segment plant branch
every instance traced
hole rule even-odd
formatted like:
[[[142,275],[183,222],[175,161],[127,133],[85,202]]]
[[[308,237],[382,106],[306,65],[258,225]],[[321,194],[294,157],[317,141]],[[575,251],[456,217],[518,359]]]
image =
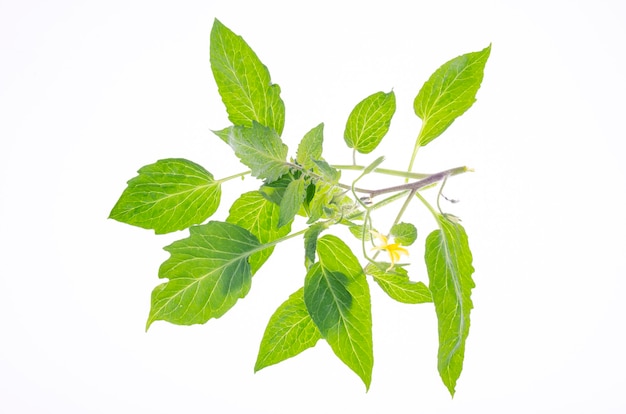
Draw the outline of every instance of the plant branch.
[[[375,168],[372,172],[388,175],[401,177],[406,178],[420,179],[429,177],[432,174],[420,173],[415,173],[397,170],[388,169],[382,168]],[[359,165],[332,165],[334,168],[342,170],[352,170],[359,171],[365,169],[365,166]]]
[[[440,181],[450,176],[457,175],[465,172],[472,171],[472,170],[464,166],[450,169],[433,174],[421,180],[415,182],[394,186],[376,190],[356,189],[353,190],[363,193],[368,194],[371,199],[382,194],[408,190],[411,191],[420,189]]]

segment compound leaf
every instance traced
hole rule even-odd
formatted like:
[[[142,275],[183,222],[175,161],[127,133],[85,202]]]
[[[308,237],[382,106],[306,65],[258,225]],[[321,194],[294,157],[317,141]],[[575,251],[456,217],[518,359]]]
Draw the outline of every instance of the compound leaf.
[[[158,277],[170,280],[158,286],[152,292],[151,307],[146,329],[156,320],[163,320],[180,325],[202,324],[213,318],[218,318],[228,311],[239,299],[244,297],[250,289],[252,274],[248,260],[249,256],[259,249],[261,245],[256,237],[246,230],[234,224],[212,221],[204,225],[190,227],[190,237],[175,242],[164,248],[172,256],[161,265]]]
[[[349,148],[353,148],[364,154],[372,152],[378,146],[382,139],[387,133],[396,108],[395,93],[392,91],[388,93],[378,92],[369,96],[357,104],[350,114],[348,118],[344,134],[344,139]]]
[[[213,175],[201,166],[185,159],[164,159],[143,167],[138,171],[139,175],[128,181],[128,185],[110,213],[110,217],[118,221],[148,229],[153,229],[158,235],[184,229],[194,224],[202,223],[216,211],[219,205],[221,194],[220,181],[215,181]]]
[[[438,368],[441,378],[451,394],[454,395],[456,383],[462,371],[466,338],[469,332],[470,322],[470,312],[473,306],[471,299],[471,290],[475,285],[471,277],[474,270],[472,263],[472,256],[464,228],[459,224],[449,220],[439,214],[438,219],[439,229],[432,232],[426,239],[425,259],[429,278],[429,286],[433,299],[438,320],[439,341],[438,358]]]
[[[357,259],[346,244],[334,235],[326,235],[317,241],[317,250],[319,261],[310,267],[305,278],[304,299],[308,311],[323,337],[329,344],[337,356],[362,379],[367,388],[369,388],[373,364],[372,328],[370,292],[365,276]]]
[[[210,41],[210,58],[211,68],[222,100],[226,107],[231,122],[235,125],[251,127],[253,122],[257,122],[276,131],[278,135],[282,134],[285,118],[285,107],[280,95],[280,86],[271,83],[269,71],[242,37],[238,36],[216,19],[211,32]]]
[[[396,266],[389,271],[384,270],[389,268],[389,263],[381,262],[377,264],[369,263],[364,270],[367,274],[371,275],[384,292],[388,294],[391,298],[399,302],[409,304],[415,304],[432,302],[432,296],[430,291],[424,283],[411,281],[408,276],[407,272],[403,267]]]
[[[304,300],[304,289],[300,288],[287,299],[275,312],[270,318],[262,339],[255,367],[256,372],[268,366],[281,362],[298,354],[305,350],[314,346],[321,337],[321,334],[308,313]]]
[[[254,121],[252,127],[235,126],[229,130],[228,143],[242,163],[251,169],[251,174],[260,179],[264,179],[270,182],[277,180],[278,178],[289,171],[289,167],[286,160],[288,150],[287,146],[283,144],[277,133],[272,129],[264,126]]]
[[[416,115],[422,119],[423,123],[418,139],[419,145],[424,146],[442,134],[453,122],[457,118],[470,108],[476,100],[475,96],[482,82],[485,65],[490,54],[491,45],[481,51],[461,55],[449,61],[436,70],[424,84],[414,101],[414,108]]]
[[[247,230],[251,233],[263,244],[268,243],[285,236],[290,232],[291,226],[290,224],[278,228],[279,212],[279,206],[268,200],[258,191],[252,191],[243,194],[234,202],[230,209],[226,222],[234,224]],[[269,257],[273,253],[274,245],[256,252],[249,259],[252,275],[256,272]]]

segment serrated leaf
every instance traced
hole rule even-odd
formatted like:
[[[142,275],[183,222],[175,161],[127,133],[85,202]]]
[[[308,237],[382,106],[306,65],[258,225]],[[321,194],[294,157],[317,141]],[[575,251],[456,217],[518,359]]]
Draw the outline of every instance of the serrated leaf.
[[[322,156],[323,146],[323,132],[324,124],[321,123],[309,131],[302,139],[297,150],[296,161],[306,169],[310,169],[314,167],[314,163],[313,160],[320,160]]]
[[[391,120],[395,112],[396,106],[395,95],[392,90],[390,93],[378,92],[369,96],[357,104],[349,115],[344,134],[344,139],[349,148],[353,148],[364,154],[372,152],[378,146],[382,139],[387,133],[389,129]]]
[[[365,271],[367,274],[371,275],[384,292],[388,294],[391,298],[399,302],[409,304],[415,304],[432,302],[432,296],[430,291],[426,285],[422,282],[415,282],[410,280],[407,272],[404,268],[397,266],[393,267],[390,271],[386,271],[389,267],[389,263],[380,262],[376,265],[371,263],[366,266]]]
[[[442,216],[438,216],[438,222],[440,229],[432,232],[426,239],[425,259],[429,277],[429,287],[432,294],[438,321],[439,340],[438,359],[438,368],[441,378],[451,394],[454,395],[456,383],[462,371],[466,338],[469,332],[470,322],[470,312],[473,306],[471,299],[471,291],[475,286],[471,276],[474,270],[472,263],[472,255],[470,250],[466,233],[462,226],[449,220]]]
[[[291,181],[287,186],[281,201],[279,209],[280,211],[278,225],[279,228],[288,223],[292,222],[295,216],[298,212],[306,196],[306,190],[304,177],[299,177],[301,178]]]
[[[393,225],[390,231],[391,236],[395,239],[393,240],[405,246],[409,246],[414,243],[417,237],[417,230],[413,224],[407,223],[400,223]]]
[[[221,139],[221,140],[227,144],[229,144],[229,138],[232,132],[233,126],[229,126],[220,130],[213,130],[212,132]]]
[[[261,245],[255,236],[248,231],[233,224],[213,221],[203,225],[190,227],[190,237],[175,242],[164,248],[172,256],[161,265],[158,277],[170,280],[156,287],[152,292],[151,307],[146,329],[156,320],[163,320],[180,325],[202,324],[213,318],[219,318],[233,306],[239,298],[243,298],[250,290],[252,274],[248,260],[249,256],[259,249]]]
[[[138,171],[139,175],[128,181],[128,185],[113,208],[109,217],[118,221],[148,229],[153,229],[158,235],[184,229],[194,224],[202,223],[216,211],[219,205],[221,194],[221,187],[220,182],[214,180],[213,175],[201,166],[185,159],[164,159],[143,167]]]
[[[275,131],[254,121],[252,127],[246,127],[236,126],[231,129],[229,134],[228,143],[242,163],[251,169],[251,174],[255,177],[271,182],[276,180],[281,176],[289,171],[289,167],[286,160],[288,150],[287,146],[283,144],[280,138]]]
[[[330,223],[317,223],[312,225],[308,228],[304,234],[305,258],[305,267],[308,269],[315,261],[315,254],[317,246],[317,241],[321,232],[325,230],[329,227]]]
[[[276,364],[294,356],[315,345],[322,336],[309,314],[305,305],[303,293],[304,289],[300,288],[283,303],[279,307],[271,317],[264,333],[255,365],[255,372],[271,365]]]
[[[324,338],[339,358],[362,379],[368,389],[370,384],[373,362],[371,303],[369,290],[365,275],[357,259],[346,244],[334,235],[326,235],[318,240],[317,249],[319,261],[310,267],[305,278],[304,299],[308,311]]]
[[[278,228],[279,212],[279,206],[266,199],[257,191],[252,191],[243,194],[234,202],[230,209],[226,222],[234,224],[247,230],[257,238],[262,244],[266,244],[276,240],[289,234],[291,228],[290,224]],[[272,253],[274,248],[273,246],[261,250],[253,254],[249,259],[252,275],[256,272],[269,257]]]
[[[285,117],[285,107],[280,95],[280,86],[271,83],[269,71],[246,42],[216,19],[211,32],[210,43],[210,58],[211,68],[221,97],[226,107],[231,123],[252,128],[253,121],[275,130],[278,135],[282,134]]]
[[[476,100],[475,96],[481,84],[483,78],[484,68],[490,53],[491,45],[481,51],[461,55],[449,61],[436,70],[425,83],[414,100],[414,108],[416,115],[422,119],[423,123],[418,139],[419,145],[424,146],[442,134],[453,122],[457,118],[470,108]]]

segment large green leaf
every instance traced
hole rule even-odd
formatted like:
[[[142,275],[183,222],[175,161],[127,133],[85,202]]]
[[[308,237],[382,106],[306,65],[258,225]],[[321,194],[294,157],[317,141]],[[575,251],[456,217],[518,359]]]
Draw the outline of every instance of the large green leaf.
[[[211,32],[210,45],[210,56],[211,68],[218,87],[219,92],[225,105],[231,122],[235,125],[251,127],[254,121],[274,130],[280,135],[283,131],[285,116],[285,107],[280,95],[280,86],[271,83],[269,71],[246,42],[216,19]]]
[[[475,96],[482,82],[485,65],[490,54],[491,45],[481,51],[461,55],[449,61],[436,70],[425,83],[414,100],[414,112],[424,121],[418,139],[419,145],[424,146],[442,134],[453,122],[457,118],[470,108],[476,100]]]
[[[474,270],[472,263],[472,255],[470,250],[466,233],[461,225],[440,215],[438,221],[440,229],[432,232],[426,239],[425,259],[428,271],[429,281],[429,287],[432,294],[438,321],[439,340],[438,359],[438,368],[441,378],[451,394],[454,395],[456,383],[462,371],[466,338],[469,332],[470,322],[470,312],[473,306],[471,299],[471,290],[475,285],[471,276]]]
[[[248,231],[234,224],[212,221],[204,225],[190,227],[190,237],[175,242],[164,248],[172,256],[161,265],[158,277],[170,280],[156,287],[152,293],[150,314],[147,323],[147,329],[155,320],[162,320],[181,325],[202,324],[213,318],[218,318],[228,311],[238,300],[246,295],[250,289],[252,274],[248,260],[249,256],[258,250],[261,245],[255,236]]]
[[[212,174],[196,163],[183,159],[164,159],[143,167],[138,171],[139,175],[128,181],[128,185],[110,213],[110,218],[129,224],[148,229],[153,229],[157,234],[161,234],[184,229],[194,224],[202,223],[215,212],[219,205],[221,193],[220,181],[215,181]]]
[[[357,259],[346,244],[334,235],[326,235],[317,241],[317,250],[319,261],[310,267],[305,278],[304,299],[308,311],[324,338],[339,358],[362,379],[368,389],[369,388],[373,364],[371,304],[369,289],[364,273]]]
[[[256,122],[250,127],[235,126],[229,130],[228,143],[242,163],[251,169],[251,174],[260,179],[265,179],[269,182],[277,180],[281,176],[289,171],[289,167],[286,161],[288,150],[287,146],[283,144],[280,138],[273,129],[263,126]]]
[[[378,92],[369,96],[357,104],[350,114],[348,118],[344,134],[344,139],[349,148],[354,148],[361,153],[370,153],[378,146],[382,139],[387,133],[389,129],[391,120],[395,112],[396,106],[395,95],[393,91],[388,93]]]
[[[389,263],[380,262],[376,264],[371,263],[366,266],[365,272],[373,277],[382,290],[395,300],[402,303],[413,304],[432,302],[432,296],[430,291],[426,285],[422,282],[415,282],[410,280],[407,272],[404,268],[397,266],[388,271]]]
[[[265,367],[278,363],[294,356],[309,348],[313,347],[321,337],[321,334],[308,313],[304,300],[302,287],[285,301],[275,312],[270,319],[263,336],[255,367],[255,372]]]
[[[298,146],[297,152],[296,161],[306,169],[310,169],[314,167],[314,160],[321,160],[323,147],[323,132],[324,124],[321,123],[305,134]]]
[[[243,194],[234,202],[230,209],[226,222],[234,224],[247,230],[251,233],[263,244],[269,243],[287,235],[290,231],[291,227],[290,223],[279,228],[278,226],[279,214],[279,206],[268,200],[258,191],[252,191]],[[253,275],[270,256],[273,251],[274,245],[263,249],[255,253],[250,257],[249,261]]]

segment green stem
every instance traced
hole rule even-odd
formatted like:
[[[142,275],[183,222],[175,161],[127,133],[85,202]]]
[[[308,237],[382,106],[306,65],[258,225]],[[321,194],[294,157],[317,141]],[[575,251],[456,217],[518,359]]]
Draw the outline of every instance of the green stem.
[[[416,192],[416,197],[420,199],[420,200],[427,208],[435,218],[436,219],[437,219],[439,215],[427,200],[418,192],[417,194]]]
[[[250,254],[256,253],[257,252],[274,246],[280,243],[301,235],[305,233],[308,229],[308,228],[295,232],[283,237],[263,244],[250,252]]]
[[[418,135],[415,142],[414,148],[412,153],[407,171],[411,172],[413,167],[416,156],[418,151],[420,147],[420,140],[425,123],[426,122],[423,122]],[[408,179],[404,181],[408,183]]]
[[[420,173],[413,173],[404,171],[396,170],[381,168],[376,168],[372,171],[377,173],[405,178],[421,179],[429,176],[432,174]],[[332,165],[332,167],[342,170],[353,170],[358,171],[363,170],[366,166],[358,165]]]
[[[230,176],[217,180],[215,181],[221,183],[237,178],[242,177],[251,173],[249,170],[247,171]]]

